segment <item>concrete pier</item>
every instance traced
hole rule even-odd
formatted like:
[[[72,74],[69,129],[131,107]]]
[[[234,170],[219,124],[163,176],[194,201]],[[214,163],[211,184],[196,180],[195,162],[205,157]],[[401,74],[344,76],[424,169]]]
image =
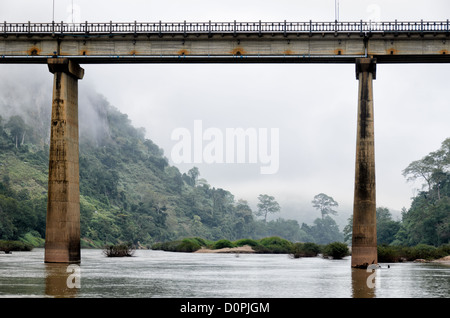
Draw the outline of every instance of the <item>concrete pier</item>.
[[[356,60],[356,76],[359,81],[358,102],[357,135],[356,153],[353,221],[352,248],[352,267],[365,268],[371,264],[377,264],[376,206],[375,169],[374,138],[374,118],[373,95],[373,87],[372,83],[376,76],[376,60],[369,58],[361,58]]]
[[[65,58],[49,58],[48,63],[49,71],[54,74],[53,100],[52,105],[49,165],[48,198],[46,226],[45,253],[45,263],[79,263],[81,259],[80,254],[80,214],[79,191],[79,142],[78,119],[78,80],[83,78],[84,70],[77,64]]]

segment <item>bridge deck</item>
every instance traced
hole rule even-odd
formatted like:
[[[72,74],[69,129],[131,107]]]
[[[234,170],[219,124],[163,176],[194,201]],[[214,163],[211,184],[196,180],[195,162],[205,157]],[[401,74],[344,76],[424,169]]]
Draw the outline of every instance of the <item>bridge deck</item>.
[[[0,63],[46,63],[49,57],[68,57],[82,64],[93,63],[301,63],[305,62],[320,63],[354,63],[357,57],[376,57],[378,63],[450,63],[450,29],[448,20],[436,22],[423,21],[411,22],[311,22],[223,22],[137,23],[63,23],[0,23]]]

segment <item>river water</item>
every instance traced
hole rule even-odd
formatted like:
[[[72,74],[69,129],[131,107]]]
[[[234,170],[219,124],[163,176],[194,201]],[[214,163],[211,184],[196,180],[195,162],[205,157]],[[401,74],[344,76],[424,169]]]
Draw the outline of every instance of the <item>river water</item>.
[[[181,253],[146,250],[137,250],[133,257],[109,258],[102,254],[102,250],[94,249],[82,249],[82,263],[78,266],[69,266],[62,264],[44,264],[44,249],[35,249],[30,252],[12,252],[12,254],[0,254],[0,297],[23,297],[134,298],[160,297],[169,298],[363,298],[450,298],[450,265],[434,263],[403,263],[381,264],[381,268],[374,271],[350,268],[350,257],[340,260],[325,259],[320,257],[294,259],[284,254],[227,254]]]

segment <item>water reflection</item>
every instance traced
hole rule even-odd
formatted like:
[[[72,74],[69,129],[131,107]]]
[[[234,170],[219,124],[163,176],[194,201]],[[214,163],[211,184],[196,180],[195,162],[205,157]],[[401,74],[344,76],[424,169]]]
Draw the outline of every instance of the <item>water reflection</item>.
[[[57,263],[46,263],[45,266],[46,275],[45,278],[45,294],[48,296],[60,298],[71,298],[76,297],[80,286],[79,265],[73,265]]]
[[[352,298],[375,298],[376,280],[376,269],[371,269],[365,270],[367,269],[352,268]]]

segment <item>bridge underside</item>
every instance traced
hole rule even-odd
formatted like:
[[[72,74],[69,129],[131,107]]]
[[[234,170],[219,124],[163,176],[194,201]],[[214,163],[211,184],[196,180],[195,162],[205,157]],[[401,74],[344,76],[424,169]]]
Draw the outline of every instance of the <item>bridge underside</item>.
[[[55,32],[55,24],[30,25],[32,24],[0,25],[0,63],[49,64],[49,69],[54,75],[54,93],[51,124],[52,128],[50,154],[46,246],[46,262],[80,262],[80,252],[78,146],[77,81],[83,77],[84,72],[79,64],[158,63],[352,63],[356,65],[356,77],[359,81],[358,102],[358,123],[355,168],[355,180],[352,252],[352,267],[363,268],[377,263],[374,133],[372,81],[376,78],[376,63],[450,63],[449,21],[424,29],[424,23],[416,23],[410,26],[421,30],[397,32],[397,21],[392,30],[380,32],[364,31],[362,21],[357,31],[341,32],[317,31],[321,26],[309,24],[309,32],[287,32],[287,23],[279,24],[286,31],[262,32],[262,23],[256,24],[260,32],[237,32],[236,22],[231,32],[186,32],[187,24],[178,24],[184,32],[161,32],[163,26],[159,23],[159,32],[137,32],[137,23],[128,25],[134,32],[114,33],[112,24],[84,24],[77,25],[81,30],[70,32],[62,22],[59,26],[62,32]],[[90,32],[89,27],[103,27],[110,32]],[[350,28],[356,26],[341,24],[341,28]],[[32,28],[38,27],[45,31],[37,31]],[[213,28],[210,22],[207,28]]]
[[[47,63],[47,59],[53,57],[66,57],[80,64],[129,63],[355,63],[356,58],[367,57],[376,58],[378,63],[450,63],[450,37],[448,33],[422,33],[405,34],[385,33],[365,34],[353,33],[289,34],[278,33],[268,34],[240,33],[235,35],[231,34],[165,34],[161,35],[153,34],[91,34],[87,35],[71,34],[60,35],[42,34],[35,35],[15,34],[0,35],[0,63]]]

